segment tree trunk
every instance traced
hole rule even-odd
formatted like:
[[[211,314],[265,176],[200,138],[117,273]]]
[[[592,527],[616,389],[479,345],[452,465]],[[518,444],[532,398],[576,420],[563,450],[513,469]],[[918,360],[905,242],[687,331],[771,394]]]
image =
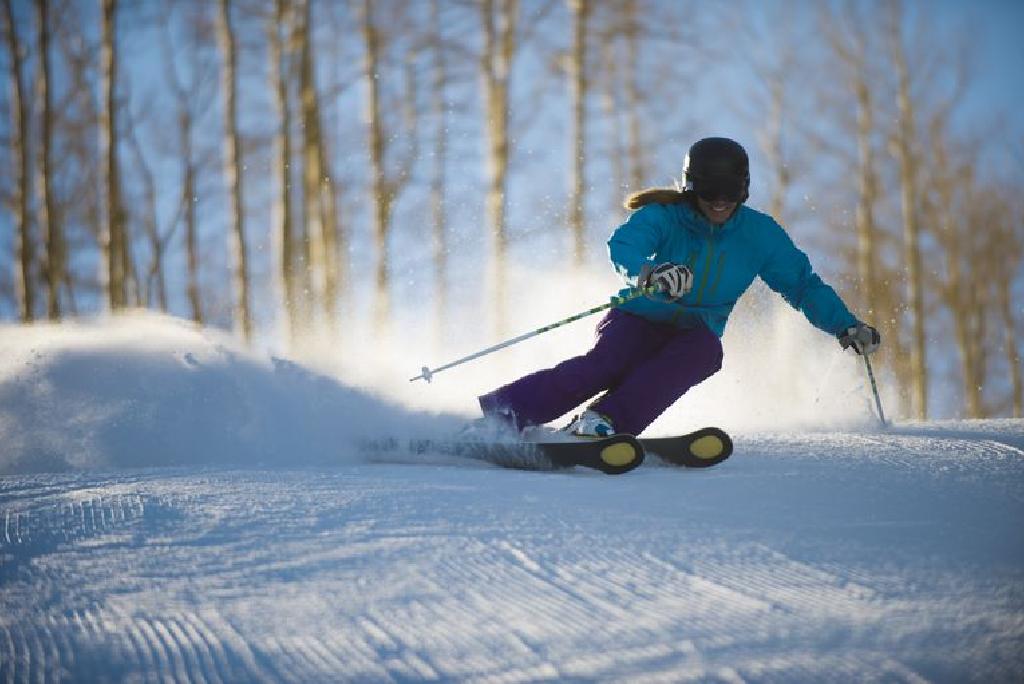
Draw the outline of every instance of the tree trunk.
[[[487,142],[486,157],[486,191],[485,208],[491,251],[488,268],[489,299],[493,314],[493,326],[497,336],[504,336],[507,325],[506,306],[506,280],[508,239],[506,233],[506,214],[509,156],[509,77],[515,46],[515,30],[517,15],[517,0],[481,0],[481,8],[484,33],[484,50],[481,62],[481,73]],[[495,17],[495,1],[499,2],[498,17]]]
[[[603,114],[609,128],[609,133],[606,137],[609,148],[606,153],[612,170],[612,181],[615,192],[609,194],[610,207],[613,212],[622,211],[622,198],[627,188],[625,164],[626,155],[622,140],[621,132],[624,127],[622,119],[622,109],[617,96],[621,85],[618,78],[619,68],[615,44],[612,39],[615,30],[611,30],[600,42],[601,65],[599,81],[601,90],[601,103]]]
[[[977,264],[978,275],[974,289],[983,289],[978,283],[989,283],[984,290],[990,298],[988,302],[992,322],[999,327],[1002,337],[1002,346],[1010,388],[1008,408],[1014,418],[1021,418],[1024,401],[1020,353],[1020,305],[1014,301],[1014,287],[1024,269],[1024,225],[1019,198],[1013,185],[998,185],[987,188],[980,196],[968,199],[967,206],[982,213],[981,217],[964,221],[966,234],[983,240],[984,245],[977,255],[972,255],[972,264]],[[994,348],[981,351],[986,359],[994,355]]]
[[[278,195],[273,205],[272,232],[277,260],[276,267],[278,290],[282,306],[282,311],[286,319],[290,345],[295,345],[299,339],[300,329],[299,323],[300,309],[298,284],[296,279],[297,261],[297,238],[294,233],[293,216],[293,196],[290,179],[290,167],[292,151],[291,140],[291,106],[289,95],[287,77],[288,70],[283,63],[285,58],[281,33],[283,27],[285,36],[289,35],[288,26],[291,20],[286,0],[275,0],[275,16],[270,19],[267,26],[270,49],[270,88],[273,93],[279,119],[274,136],[275,159],[274,174],[278,184]]]
[[[160,310],[166,312],[167,308],[166,282],[163,265],[164,242],[160,234],[157,210],[157,190],[155,177],[145,157],[137,136],[135,123],[130,115],[125,120],[125,139],[132,151],[136,162],[137,172],[141,180],[145,202],[145,217],[143,221],[150,248],[150,260],[144,280],[144,286],[139,289],[142,306],[152,306],[154,298]]]
[[[625,28],[626,46],[625,82],[628,129],[628,155],[630,162],[630,190],[637,191],[645,186],[647,174],[643,140],[640,107],[645,97],[640,93],[639,82],[640,74],[639,61],[640,39],[639,14],[636,0],[625,0],[623,8],[623,20]]]
[[[785,83],[778,74],[773,74],[769,84],[770,102],[764,137],[764,146],[774,179],[769,202],[769,212],[777,221],[785,223],[785,204],[789,181],[789,177],[782,150],[783,123],[783,115],[785,103]]]
[[[192,321],[200,325],[204,324],[205,318],[202,303],[199,275],[200,262],[198,251],[198,231],[196,211],[195,163],[193,159],[192,140],[192,117],[186,102],[179,100],[179,134],[182,163],[182,195],[181,200],[184,211],[186,263],[186,292],[189,303]]]
[[[40,136],[37,186],[39,193],[38,218],[45,248],[45,279],[47,286],[47,312],[50,320],[59,320],[61,316],[60,290],[64,279],[63,237],[59,219],[55,209],[52,184],[52,163],[53,117],[49,36],[49,0],[37,0],[38,48],[37,94],[40,114]]]
[[[339,292],[338,281],[338,236],[333,182],[328,169],[322,132],[320,106],[316,86],[316,76],[312,45],[311,0],[303,0],[301,5],[300,60],[300,94],[303,129],[303,182],[306,220],[309,238],[308,257],[314,298],[323,309],[329,331],[336,332],[336,316]]]
[[[435,123],[433,165],[431,183],[431,194],[434,276],[435,328],[435,341],[439,344],[443,342],[448,307],[446,282],[447,272],[446,207],[445,203],[448,136],[448,124],[446,94],[448,80],[446,59],[441,26],[440,0],[431,0],[431,15],[433,62],[431,96],[431,108]]]
[[[370,203],[376,254],[376,262],[374,284],[374,328],[379,335],[385,331],[390,317],[390,300],[387,255],[387,239],[392,197],[385,170],[386,143],[381,116],[380,59],[380,36],[372,14],[373,0],[364,0],[362,10],[362,31],[364,42],[364,76],[367,86],[367,104],[365,113],[367,125],[368,145],[371,167]]]
[[[101,144],[107,205],[107,213],[101,243],[104,262],[109,307],[113,310],[123,309],[127,304],[126,281],[126,250],[120,192],[120,174],[118,158],[118,138],[116,90],[117,73],[116,26],[117,0],[102,0],[101,76],[102,80],[101,131]]]
[[[192,320],[201,325],[205,323],[205,317],[202,302],[199,273],[200,263],[198,252],[198,229],[196,212],[195,191],[195,170],[190,159],[185,163],[184,174],[183,192],[185,205],[185,232],[187,271],[187,296],[189,301]]]
[[[974,262],[971,242],[978,242],[968,234],[962,235],[962,223],[972,223],[964,217],[954,217],[956,184],[971,175],[953,172],[940,134],[933,137],[934,179],[931,184],[935,192],[936,202],[934,222],[938,227],[937,235],[945,253],[945,278],[940,291],[951,316],[960,364],[965,411],[968,418],[980,418],[983,411],[980,388],[984,380],[978,375],[980,346],[977,339],[979,318],[985,315],[980,310],[975,288],[964,274],[963,265]]]
[[[33,259],[32,221],[30,203],[31,184],[29,156],[29,119],[28,104],[23,85],[23,49],[18,33],[11,0],[4,0],[4,15],[6,22],[7,47],[10,53],[11,117],[11,142],[16,178],[14,223],[17,237],[15,275],[15,283],[18,303],[19,319],[23,322],[29,322],[35,319],[35,282],[32,275]]]
[[[583,267],[586,253],[585,226],[586,114],[586,101],[588,86],[586,63],[587,22],[590,9],[587,0],[568,0],[572,18],[573,43],[568,67],[572,130],[571,186],[569,214],[569,221],[573,247],[573,262],[578,269]]]
[[[898,119],[892,147],[898,161],[907,287],[907,297],[912,326],[910,357],[913,407],[915,417],[922,420],[927,418],[928,404],[924,298],[921,245],[921,231],[918,218],[918,163],[913,150],[915,142],[915,114],[910,91],[910,76],[901,36],[898,9],[892,9],[890,35],[893,64],[897,77],[897,97]]]
[[[248,274],[248,249],[245,232],[244,217],[245,212],[243,190],[244,181],[241,143],[237,118],[237,49],[232,21],[230,0],[220,0],[218,35],[222,56],[222,90],[224,98],[224,173],[229,191],[231,224],[230,239],[230,249],[232,273],[233,317],[235,330],[247,343],[252,340],[253,326],[250,305],[250,284]]]
[[[186,270],[185,284],[191,319],[198,325],[203,325],[205,320],[200,279],[200,266],[196,206],[198,201],[196,184],[197,168],[193,146],[193,136],[194,120],[191,101],[199,81],[194,75],[191,84],[184,84],[177,74],[175,54],[169,40],[165,42],[165,59],[168,83],[175,96],[177,107],[177,117],[181,170],[181,187],[180,210],[184,223],[184,242]],[[169,14],[164,20],[170,22]]]
[[[874,151],[871,138],[875,131],[873,101],[862,61],[858,68],[854,87],[857,103],[858,192],[858,198],[855,216],[857,239],[857,264],[858,280],[861,286],[866,316],[875,320],[880,309],[878,299],[878,277],[876,272],[877,254],[877,228],[875,222],[874,210],[877,200],[877,177],[874,159]]]
[[[1017,419],[1024,417],[1024,382],[1022,376],[1019,340],[1017,333],[1017,324],[1011,304],[1012,297],[1011,292],[1012,282],[1008,279],[1001,279],[996,284],[999,308],[1004,337],[1004,347],[1011,378],[1012,398],[1012,416]]]

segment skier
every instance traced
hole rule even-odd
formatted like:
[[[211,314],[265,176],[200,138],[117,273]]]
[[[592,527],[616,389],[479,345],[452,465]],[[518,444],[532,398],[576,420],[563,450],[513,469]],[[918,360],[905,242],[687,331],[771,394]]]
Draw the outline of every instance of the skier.
[[[551,421],[601,394],[564,429],[581,437],[598,437],[618,433],[637,435],[692,387],[719,371],[724,357],[721,339],[730,311],[757,276],[821,330],[836,337],[843,348],[853,347],[859,355],[876,352],[881,340],[876,329],[858,320],[834,291],[815,274],[808,259],[773,218],[744,204],[749,195],[749,161],[743,146],[729,138],[711,137],[694,142],[684,160],[683,189],[651,188],[629,195],[624,205],[633,212],[608,240],[610,261],[629,286],[620,293],[625,296],[639,287],[658,290],[610,310],[597,325],[597,340],[589,352],[523,377],[478,398],[485,418],[519,432]]]

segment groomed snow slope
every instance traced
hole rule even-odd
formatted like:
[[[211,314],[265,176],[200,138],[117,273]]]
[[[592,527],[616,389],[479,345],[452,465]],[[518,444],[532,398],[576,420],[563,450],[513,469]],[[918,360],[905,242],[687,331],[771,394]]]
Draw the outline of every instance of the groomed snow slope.
[[[389,681],[429,680],[828,681],[1021,681],[1024,668],[1024,421],[905,424],[886,431],[738,434],[733,458],[706,472],[646,466],[625,476],[521,472],[426,455],[397,463],[368,462],[357,444],[374,434],[444,434],[460,419],[409,412],[288,362],[248,355],[210,333],[153,319],[151,335],[139,336],[140,324],[66,331],[12,329],[0,334],[0,680]]]

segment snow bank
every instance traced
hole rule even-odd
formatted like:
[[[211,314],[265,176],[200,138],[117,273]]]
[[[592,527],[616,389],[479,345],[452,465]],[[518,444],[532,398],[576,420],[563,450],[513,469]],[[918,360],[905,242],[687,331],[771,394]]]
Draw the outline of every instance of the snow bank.
[[[146,313],[135,313],[95,322],[0,327],[0,475],[80,469],[239,463],[249,464],[325,464],[353,458],[351,445],[367,438],[407,434],[429,435],[452,426],[454,419],[412,412],[284,359],[251,353],[226,334],[196,327],[182,320]]]

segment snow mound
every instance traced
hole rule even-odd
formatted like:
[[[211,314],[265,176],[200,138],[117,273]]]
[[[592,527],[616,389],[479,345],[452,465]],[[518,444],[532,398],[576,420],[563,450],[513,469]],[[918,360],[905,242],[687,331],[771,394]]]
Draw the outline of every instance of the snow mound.
[[[250,352],[225,333],[200,328],[179,319],[145,313],[134,313],[90,322],[0,327],[0,475],[71,470],[160,466],[236,464],[255,465],[322,465],[355,458],[353,444],[382,435],[430,435],[451,427],[456,419],[413,412],[284,359]]]

